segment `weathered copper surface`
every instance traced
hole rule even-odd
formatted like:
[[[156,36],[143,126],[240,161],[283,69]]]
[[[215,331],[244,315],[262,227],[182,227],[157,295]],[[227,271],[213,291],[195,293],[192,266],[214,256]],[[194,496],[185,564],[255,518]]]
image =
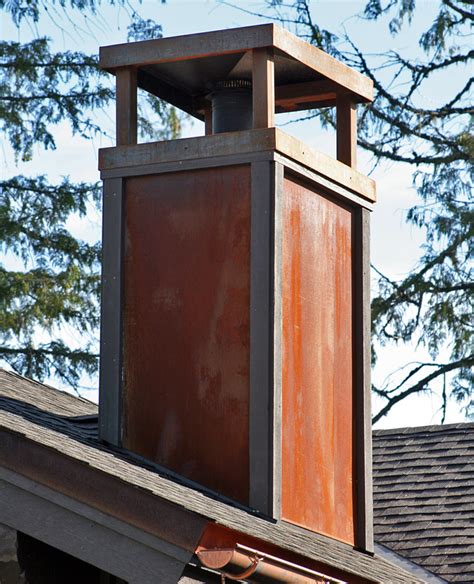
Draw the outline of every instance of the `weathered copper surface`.
[[[248,502],[249,307],[250,291],[250,166],[235,166],[130,178],[126,184],[126,227],[124,293],[124,446],[164,465],[181,474],[242,502]]]
[[[321,573],[315,572],[303,566],[288,562],[277,556],[270,556],[260,551],[240,545],[235,548],[216,548],[198,551],[196,555],[202,564],[207,567],[219,571],[225,579],[234,580],[243,580],[250,578],[254,583],[285,582],[296,584],[348,584],[346,582]]]
[[[352,276],[352,256],[351,252],[352,218],[350,209],[323,196],[290,179],[285,179],[283,201],[282,290],[282,493],[282,515],[286,520],[354,544],[353,431]]]
[[[352,584],[367,584],[374,581],[368,578],[357,576],[353,566],[346,565],[350,571],[335,567],[329,554],[323,561],[317,561],[310,559],[307,546],[299,544],[299,553],[295,553],[289,550],[286,545],[292,538],[285,535],[285,543],[280,539],[280,546],[270,542],[264,534],[265,530],[264,526],[259,537],[254,537],[235,529],[230,529],[215,522],[209,522],[203,533],[198,545],[194,551],[199,556],[200,551],[215,550],[221,548],[232,548],[244,546],[256,549],[265,554],[276,556],[282,560],[303,566],[308,569],[326,574],[330,577],[348,581]],[[276,578],[271,582],[294,582],[291,578],[286,580]],[[284,524],[280,524],[280,528],[285,528]],[[353,554],[354,551],[349,548]]]

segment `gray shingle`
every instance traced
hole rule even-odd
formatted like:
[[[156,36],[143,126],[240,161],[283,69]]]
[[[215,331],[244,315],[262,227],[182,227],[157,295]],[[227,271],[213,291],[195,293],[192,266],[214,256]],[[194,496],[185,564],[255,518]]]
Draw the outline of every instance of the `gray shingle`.
[[[373,437],[374,467],[374,510],[375,536],[377,541],[450,582],[470,584],[474,581],[474,423],[374,431]]]
[[[356,550],[351,546],[316,533],[311,533],[284,522],[273,523],[257,516],[250,510],[224,500],[180,482],[178,477],[169,475],[164,469],[126,451],[110,448],[100,443],[97,437],[97,408],[94,404],[0,370],[0,428],[10,435],[22,437],[28,441],[47,449],[56,456],[83,463],[113,479],[122,481],[150,495],[167,501],[181,508],[229,528],[266,541],[298,554],[303,553],[308,558],[363,577],[369,581],[385,584],[410,584],[423,582],[418,577],[378,555],[372,556]]]
[[[450,582],[474,583],[474,424],[457,424],[455,425],[380,431],[374,431],[374,511],[376,540],[403,556]],[[12,374],[1,372],[1,409],[62,434],[82,443],[97,447],[97,408],[95,404]]]

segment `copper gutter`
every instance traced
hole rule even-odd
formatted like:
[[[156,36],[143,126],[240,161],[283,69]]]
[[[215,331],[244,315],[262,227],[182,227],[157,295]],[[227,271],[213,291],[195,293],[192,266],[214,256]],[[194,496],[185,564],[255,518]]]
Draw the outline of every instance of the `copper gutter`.
[[[259,551],[237,543],[234,548],[201,549],[196,554],[204,567],[221,571],[222,583],[226,580],[241,580],[258,583],[269,583],[314,584],[348,584],[343,581],[326,575],[271,555]]]

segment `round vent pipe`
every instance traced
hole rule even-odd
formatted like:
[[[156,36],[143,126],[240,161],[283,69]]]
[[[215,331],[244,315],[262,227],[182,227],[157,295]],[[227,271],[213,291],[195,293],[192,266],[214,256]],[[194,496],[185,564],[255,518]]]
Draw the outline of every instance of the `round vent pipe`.
[[[213,133],[218,133],[240,131],[248,130],[252,128],[253,121],[252,106],[252,86],[251,81],[235,79],[233,80],[226,80],[213,85],[211,94],[212,108],[212,123]]]

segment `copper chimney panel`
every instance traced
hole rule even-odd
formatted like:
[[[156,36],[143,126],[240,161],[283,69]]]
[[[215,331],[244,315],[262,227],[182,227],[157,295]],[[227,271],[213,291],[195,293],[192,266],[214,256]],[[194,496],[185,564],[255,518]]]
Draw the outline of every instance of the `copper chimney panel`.
[[[100,48],[100,65],[117,77],[117,147],[101,149],[99,162],[104,184],[104,244],[100,398],[100,429],[102,440],[130,449],[185,477],[278,521],[283,520],[366,549],[372,550],[370,418],[369,214],[375,199],[375,183],[355,170],[356,104],[372,100],[371,81],[279,27],[272,24]],[[136,144],[136,91],[139,86],[205,122],[206,136],[145,144]],[[274,127],[275,113],[319,107],[337,107],[337,160],[324,155]],[[218,92],[233,89],[242,93],[238,100]]]

